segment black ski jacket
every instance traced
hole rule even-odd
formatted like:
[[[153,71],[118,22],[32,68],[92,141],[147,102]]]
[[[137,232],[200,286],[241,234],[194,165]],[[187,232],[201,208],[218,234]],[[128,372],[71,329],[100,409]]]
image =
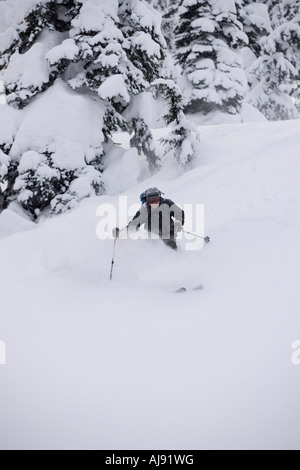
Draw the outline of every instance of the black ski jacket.
[[[159,207],[154,209],[147,203],[138,211],[128,226],[129,231],[138,231],[143,224],[146,230],[150,233],[158,234],[162,239],[174,239],[174,221],[178,220],[183,226],[185,221],[185,216],[184,211],[175,204],[172,200],[168,199],[160,198],[160,203]]]

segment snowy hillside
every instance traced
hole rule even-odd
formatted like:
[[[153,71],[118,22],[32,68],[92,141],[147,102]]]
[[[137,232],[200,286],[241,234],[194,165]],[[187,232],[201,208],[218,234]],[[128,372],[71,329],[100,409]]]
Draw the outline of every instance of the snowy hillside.
[[[182,173],[172,160],[166,161],[161,171],[146,181],[135,174],[135,184],[123,190],[130,204],[138,203],[140,193],[148,187],[157,186],[178,204],[205,204],[205,234],[211,236],[211,243],[196,251],[185,251],[185,240],[180,241],[180,250],[174,254],[159,241],[118,240],[114,280],[108,281],[113,245],[112,240],[100,241],[95,234],[99,221],[96,212],[100,204],[109,203],[118,206],[118,196],[110,195],[84,200],[75,211],[42,221],[37,227],[21,214],[7,210],[0,215],[0,302],[0,339],[5,342],[7,350],[7,366],[0,366],[0,449],[82,449],[260,449],[299,448],[299,404],[300,368],[292,364],[292,343],[300,338],[300,303],[299,290],[300,268],[300,157],[300,121],[201,127],[202,151],[190,172]],[[172,290],[183,285],[191,288],[201,282],[204,290],[177,294]],[[107,168],[107,181],[112,171],[116,181],[123,169],[113,164]],[[156,139],[165,132],[155,130]]]

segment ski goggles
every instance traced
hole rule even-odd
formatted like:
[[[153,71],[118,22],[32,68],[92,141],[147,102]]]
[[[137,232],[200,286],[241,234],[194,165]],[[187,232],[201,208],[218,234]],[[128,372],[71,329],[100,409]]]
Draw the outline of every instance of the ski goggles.
[[[153,204],[159,204],[160,202],[160,197],[151,197],[147,199],[147,201],[150,205]]]

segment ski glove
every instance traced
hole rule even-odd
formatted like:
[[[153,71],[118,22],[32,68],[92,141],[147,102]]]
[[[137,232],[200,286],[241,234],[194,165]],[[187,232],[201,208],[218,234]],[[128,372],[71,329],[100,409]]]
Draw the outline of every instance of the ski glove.
[[[113,229],[112,234],[114,239],[120,238],[119,237],[120,231],[121,230],[117,227]]]
[[[174,232],[176,236],[178,232],[182,231],[182,224],[179,220],[175,220],[174,225]]]

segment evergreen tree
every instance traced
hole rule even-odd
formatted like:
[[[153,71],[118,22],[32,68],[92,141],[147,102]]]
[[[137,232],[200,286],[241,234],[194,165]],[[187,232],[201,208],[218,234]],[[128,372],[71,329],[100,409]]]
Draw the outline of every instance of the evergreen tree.
[[[56,130],[55,120],[61,124],[62,132],[67,132],[72,123],[65,122],[69,106],[73,104],[73,100],[64,87],[65,74],[69,61],[73,61],[78,52],[72,40],[68,39],[72,21],[76,18],[81,6],[80,2],[56,0],[43,2],[32,1],[22,5],[23,18],[16,26],[13,35],[9,27],[5,33],[6,41],[5,45],[2,76],[6,85],[7,102],[21,109],[28,106],[26,113],[17,115],[19,120],[23,119],[22,124],[14,138],[8,157],[7,171],[2,171],[1,180],[5,183],[2,198],[2,208],[7,206],[13,198],[17,198],[20,204],[37,218],[41,211],[51,206],[56,208],[55,198],[69,191],[71,187],[80,186],[80,192],[72,191],[73,203],[69,202],[65,208],[69,208],[82,198],[82,185],[89,180],[89,191],[85,191],[87,195],[99,194],[102,187],[101,178],[101,163],[99,158],[103,153],[101,127],[98,135],[84,148],[79,138],[75,145],[72,137],[51,135],[51,126]],[[37,132],[33,135],[34,130],[27,123],[33,119],[38,109],[45,123],[42,136]],[[51,59],[61,48],[65,55],[62,63],[52,64]],[[50,101],[53,105],[51,111],[47,112]],[[42,112],[41,100],[46,101]],[[73,156],[71,152],[76,154],[77,158],[72,162]],[[82,101],[76,110],[82,110]],[[92,153],[95,158],[88,159]],[[7,1],[7,8],[12,7]],[[50,95],[54,99],[49,101]],[[23,130],[27,128],[28,134]]]
[[[172,124],[172,129],[169,135],[168,135],[160,140],[165,147],[165,154],[171,154],[176,160],[181,167],[186,168],[192,163],[195,154],[199,153],[200,149],[200,136],[196,125],[186,119],[183,112],[183,97],[181,92],[177,85],[176,86],[172,80],[157,80],[153,85],[156,91],[157,96],[164,96],[169,105],[167,113],[164,117],[167,124]]]
[[[166,113],[163,118],[167,125],[174,123],[178,124],[179,120],[182,119],[183,107],[183,97],[181,91],[177,85],[171,80],[159,79],[152,83],[152,89],[155,97],[161,97],[165,101],[167,105],[167,109]]]
[[[40,2],[28,1],[28,7],[23,10],[23,16],[12,34],[10,27],[3,35],[3,43],[0,47],[0,70],[5,68],[8,72],[3,75],[6,88],[7,102],[17,104],[20,109],[26,106],[35,95],[44,91],[52,85],[57,77],[58,73],[51,73],[45,61],[37,63],[38,56],[43,56],[58,43],[64,35],[70,28],[72,20],[76,12],[76,6],[73,0],[45,0]],[[12,8],[8,2],[7,8]],[[33,65],[35,78],[33,77]]]
[[[81,65],[77,76],[70,79],[68,83],[75,89],[88,89],[98,94],[102,100],[106,101],[106,107],[103,131],[106,139],[115,131],[120,128],[136,133],[131,141],[132,145],[137,147],[139,152],[143,149],[151,169],[158,168],[161,161],[161,157],[156,147],[147,121],[144,116],[138,116],[135,110],[132,116],[127,112],[125,121],[122,115],[129,105],[133,110],[135,98],[149,88],[152,81],[160,77],[163,72],[162,63],[164,59],[165,43],[160,28],[160,16],[142,0],[118,0],[117,16],[109,15],[104,26],[99,20],[92,24],[86,25],[84,18],[86,14],[87,5],[83,5],[78,15],[72,23],[75,27],[70,34],[75,45],[79,50],[79,54],[71,60]],[[58,63],[51,62],[56,67],[65,62],[65,54],[60,54]],[[57,55],[55,50],[54,57]]]
[[[300,10],[300,0],[268,0],[267,3],[269,9],[271,22],[273,29],[287,22],[296,20]]]
[[[186,99],[186,111],[207,113],[214,110],[220,110],[233,114],[238,113],[242,101],[245,95],[246,79],[242,62],[239,56],[234,50],[247,43],[247,38],[243,31],[243,26],[238,20],[238,12],[240,8],[240,1],[233,1],[227,2],[216,0],[183,0],[180,9],[180,20],[175,32],[176,36],[177,60],[181,66],[187,83],[184,92]]]
[[[183,112],[180,119],[179,119],[169,135],[162,139],[162,143],[166,148],[166,153],[170,152],[174,155],[179,165],[184,168],[188,168],[192,162],[195,154],[200,154],[200,137],[198,129],[196,125],[186,119]]]
[[[182,0],[148,0],[150,4],[160,12],[162,16],[162,31],[168,47],[166,54],[165,67],[165,76],[167,80],[160,79],[153,83],[153,89],[157,97],[163,97],[168,104],[168,107],[164,119],[167,124],[172,124],[172,129],[169,135],[160,140],[165,148],[165,154],[169,154],[173,156],[181,167],[186,168],[192,163],[195,154],[199,152],[200,138],[198,128],[186,119],[183,112],[183,96],[181,91],[178,86],[174,82],[180,82],[180,75],[182,70],[179,65],[175,66],[176,47],[175,42],[175,30],[180,20],[179,15],[179,6]]]
[[[275,35],[277,41],[280,42],[282,50],[285,54],[286,58],[300,71],[300,0],[281,0],[275,3],[271,0],[270,1],[269,6],[271,22],[273,30],[273,34]]]
[[[175,52],[175,37],[174,33],[176,26],[178,22],[178,11],[179,5],[181,0],[147,0],[150,5],[154,8],[159,11],[162,17],[162,32],[166,41],[168,48],[169,52]]]
[[[168,46],[169,51],[173,54],[176,52],[175,43],[175,30],[179,20],[179,0],[169,0],[164,6],[162,10],[162,30]]]
[[[0,50],[2,75],[6,85],[8,103],[20,109],[27,107],[26,114],[17,113],[21,124],[12,142],[3,142],[0,163],[0,176],[2,208],[15,198],[36,217],[46,208],[55,213],[71,208],[84,197],[101,194],[103,187],[101,174],[103,170],[103,157],[112,145],[111,136],[114,131],[121,129],[136,131],[132,143],[145,153],[151,169],[158,168],[162,156],[155,146],[147,121],[135,106],[136,101],[142,93],[151,91],[151,83],[162,77],[164,56],[166,46],[160,28],[160,15],[143,0],[62,0],[42,1],[32,0],[23,5],[20,14],[24,17],[13,27],[8,27],[4,34],[5,41],[1,41]],[[38,110],[44,121],[43,126],[34,120]],[[87,122],[92,122],[92,128],[82,132],[80,121],[83,129]],[[32,128],[37,124],[42,133],[32,134]],[[79,136],[72,134],[72,127],[78,129]]]
[[[131,87],[132,98],[130,107],[132,112],[127,113],[128,129],[134,132],[134,136],[131,140],[131,145],[138,149],[139,154],[144,153],[148,161],[150,170],[153,171],[160,167],[162,158],[161,153],[154,141],[150,128],[150,123],[143,107],[143,98],[141,101],[137,95],[146,91],[151,92],[151,84],[159,78],[164,76],[164,63],[166,51],[166,44],[161,29],[161,14],[144,1],[136,0],[119,0],[119,9],[120,29],[127,43],[127,57],[132,65],[132,69],[129,74],[129,83]]]
[[[253,65],[252,70],[256,77],[257,81],[248,98],[251,104],[258,108],[269,120],[280,120],[297,118],[298,114],[291,97],[294,91],[295,84],[299,76],[300,64],[299,60],[300,42],[299,2],[290,0],[281,1],[276,3],[271,0],[268,5],[270,14],[272,28],[269,36],[265,37],[261,40],[261,45],[262,51],[261,55]]]
[[[242,0],[241,8],[239,12],[240,18],[244,28],[244,31],[248,38],[248,46],[255,55],[257,59],[260,56],[262,51],[261,46],[261,39],[264,37],[269,35],[271,30],[271,25],[267,6],[263,0]]]
[[[164,10],[164,8],[171,2],[175,0],[147,0],[148,3],[155,9],[159,10],[160,12]]]
[[[4,104],[6,102],[5,91],[4,87],[2,82],[0,82],[0,104]]]
[[[262,54],[262,39],[270,34],[271,30],[271,23],[268,10],[268,7],[263,0],[242,0],[241,7],[239,11],[239,18],[243,25],[245,34],[247,35],[248,43],[241,51],[246,75],[248,83],[248,91],[252,89],[257,83],[257,79],[255,74],[253,71],[253,64]]]
[[[9,156],[9,151],[10,147],[2,142],[0,146],[0,212],[8,206],[9,202],[11,202],[15,197],[14,183],[18,175],[17,170],[17,163],[12,161]]]
[[[162,160],[162,156],[160,151],[156,143],[150,130],[149,126],[143,118],[140,115],[139,118],[133,118],[131,121],[131,128],[129,129],[133,131],[133,136],[130,140],[131,147],[137,148],[139,155],[144,155],[148,162],[150,171],[154,172],[160,168]]]
[[[284,54],[286,59],[296,68],[299,78],[300,72],[300,0],[281,0],[276,3],[270,0],[269,6],[270,14],[273,30],[273,35],[278,44],[280,44],[280,48]]]

